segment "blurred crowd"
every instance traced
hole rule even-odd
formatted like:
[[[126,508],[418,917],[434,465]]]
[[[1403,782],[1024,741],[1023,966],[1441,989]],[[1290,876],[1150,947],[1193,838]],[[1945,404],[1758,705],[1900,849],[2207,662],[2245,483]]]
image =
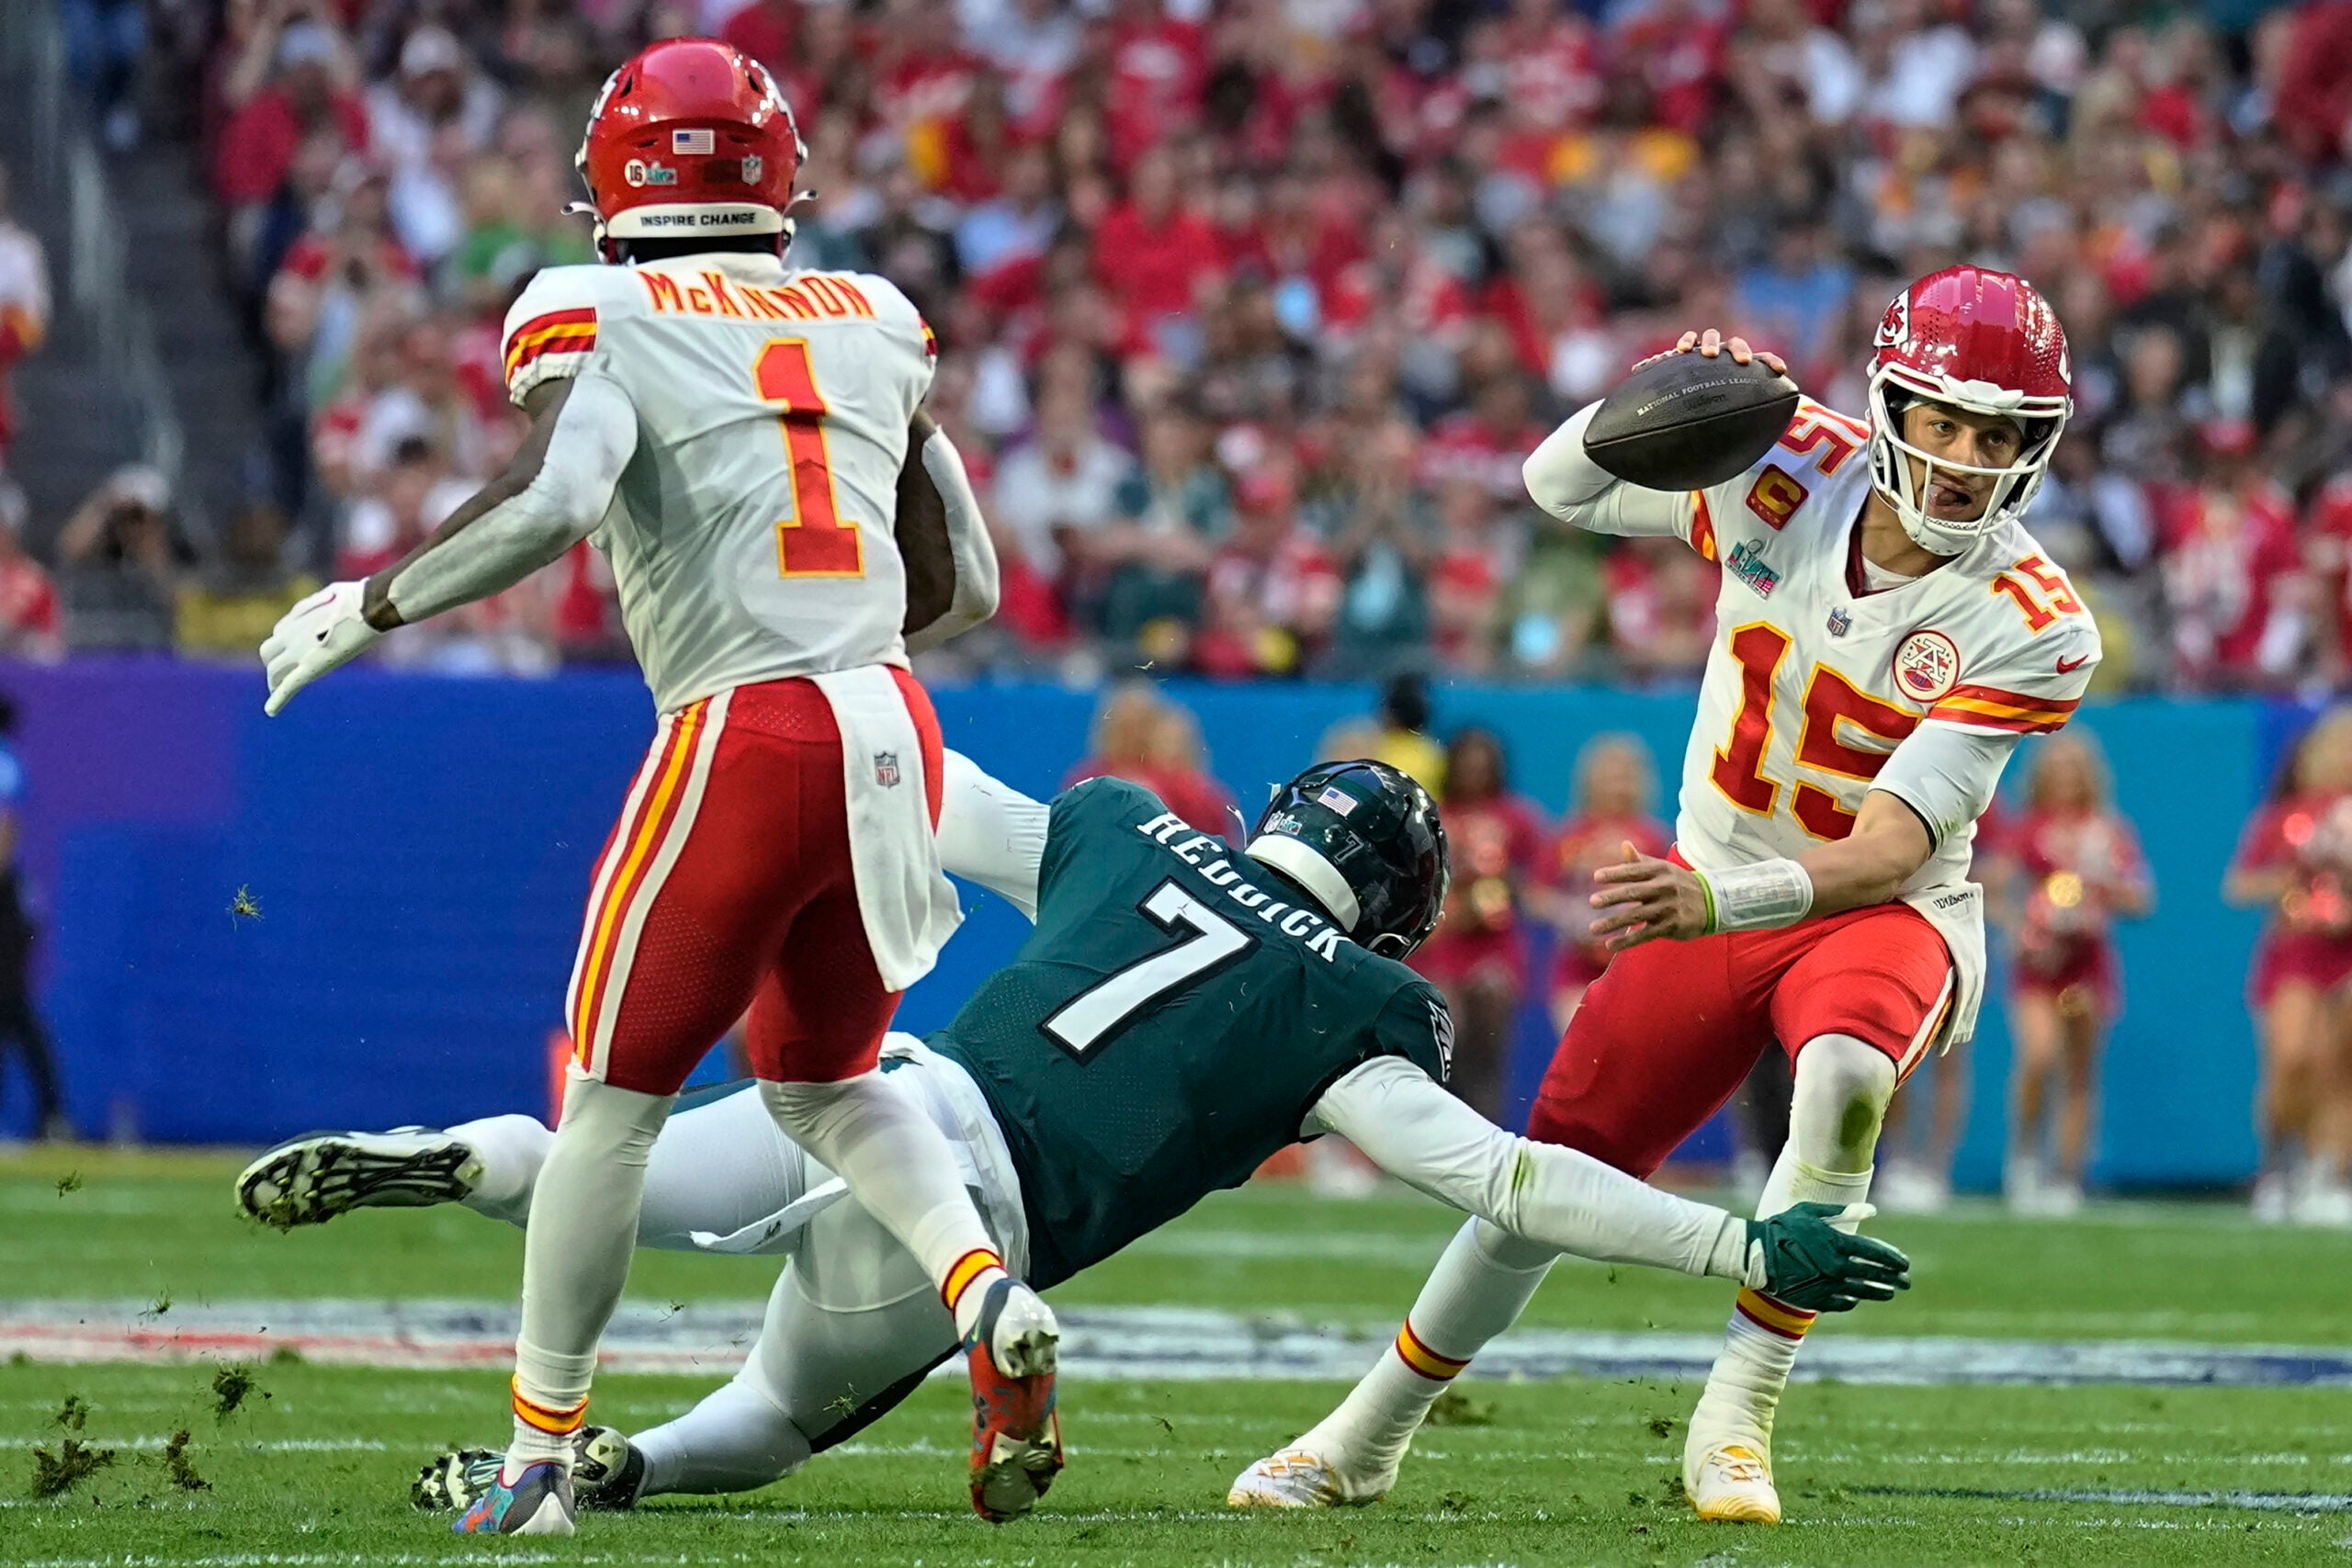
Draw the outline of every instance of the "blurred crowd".
[[[944,348],[931,407],[965,449],[1008,568],[1000,621],[945,657],[1082,677],[1126,667],[1245,677],[1419,667],[1512,678],[1688,679],[1705,657],[1714,586],[1706,565],[1669,542],[1594,540],[1531,509],[1517,468],[1548,426],[1687,326],[1719,324],[1781,351],[1815,396],[1858,412],[1870,330],[1901,281],[1962,257],[2024,271],[2051,292],[2071,335],[2079,413],[2030,520],[2104,622],[2110,685],[2292,689],[2341,682],[2352,611],[2352,0],[2231,13],[2108,0],[67,0],[80,73],[112,147],[181,130],[197,138],[219,210],[221,268],[268,359],[269,459],[248,512],[198,539],[164,513],[142,543],[137,473],[107,491],[75,570],[122,577],[86,624],[67,603],[73,641],[170,638],[115,602],[210,594],[182,640],[203,646],[250,605],[393,558],[502,460],[516,437],[496,365],[502,310],[537,266],[588,259],[570,157],[603,73],[653,36],[716,32],[775,67],[810,144],[796,258],[889,274],[923,307]],[[621,651],[609,582],[586,549],[541,579],[392,648],[440,667],[528,671]]]

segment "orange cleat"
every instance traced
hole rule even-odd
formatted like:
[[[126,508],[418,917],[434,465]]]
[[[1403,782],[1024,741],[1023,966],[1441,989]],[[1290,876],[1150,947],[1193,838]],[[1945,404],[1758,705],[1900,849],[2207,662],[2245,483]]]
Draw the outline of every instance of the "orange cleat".
[[[970,1466],[971,1502],[976,1513],[991,1522],[1001,1523],[1029,1512],[1065,1464],[1056,1404],[1058,1328],[1050,1310],[1026,1285],[1007,1277],[991,1285],[967,1348],[973,1392],[974,1430]]]

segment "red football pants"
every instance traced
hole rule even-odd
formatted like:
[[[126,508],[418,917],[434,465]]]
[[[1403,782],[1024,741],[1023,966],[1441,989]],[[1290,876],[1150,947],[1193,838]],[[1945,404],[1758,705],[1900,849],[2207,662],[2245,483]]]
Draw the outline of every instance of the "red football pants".
[[[739,687],[664,716],[598,863],[567,1003],[577,1066],[589,1076],[636,1092],[674,1094],[708,1048],[748,1010],[749,1055],[758,1077],[784,1081],[835,1082],[872,1068],[900,995],[885,989],[867,942],[851,863],[842,741],[829,703],[812,682],[795,679]],[[933,824],[940,811],[943,768],[941,732],[927,695],[910,674],[893,670],[921,739],[922,773]]]
[[[1656,941],[1620,953],[1586,992],[1546,1073],[1529,1121],[1529,1137],[1571,1147],[1645,1179],[1738,1088],[1765,1049],[1776,1041],[1793,1058],[1806,1042],[1828,1032],[1851,1035],[1884,1052],[1905,1076],[1916,1066],[1950,1005],[1956,978],[1945,942],[1923,916],[1905,905],[1878,905],[1775,931],[1725,933],[1688,942]]]

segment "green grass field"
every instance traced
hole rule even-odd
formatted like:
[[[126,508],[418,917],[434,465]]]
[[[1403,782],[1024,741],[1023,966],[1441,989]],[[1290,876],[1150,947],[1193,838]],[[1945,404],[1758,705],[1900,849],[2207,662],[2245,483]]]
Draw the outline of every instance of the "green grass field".
[[[1653,1381],[1466,1382],[1457,1420],[1425,1431],[1396,1494],[1374,1508],[1306,1517],[1227,1514],[1219,1503],[1234,1472],[1318,1416],[1342,1391],[1339,1382],[1065,1381],[1071,1467],[1035,1517],[998,1531],[963,1511],[961,1393],[937,1382],[860,1438],[766,1492],[724,1502],[666,1499],[630,1516],[589,1518],[571,1542],[459,1542],[406,1506],[406,1482],[437,1447],[496,1441],[504,1427],[502,1371],[392,1371],[264,1359],[240,1408],[220,1416],[213,1363],[0,1366],[0,1564],[460,1564],[479,1552],[515,1562],[605,1563],[1258,1564],[1284,1568],[1363,1563],[2124,1564],[2352,1562],[2352,1408],[2343,1390],[2267,1387],[1799,1385],[1783,1410],[1775,1457],[1792,1522],[1774,1531],[1697,1525],[1675,1483],[1692,1385]],[[228,1211],[229,1159],[39,1150],[0,1159],[0,1319],[12,1301],[105,1299],[144,1303],[160,1324],[186,1304],[305,1297],[513,1299],[520,1236],[461,1211],[370,1214],[285,1236],[245,1226]],[[1920,1287],[1896,1304],[1835,1323],[1822,1333],[2345,1346],[2352,1247],[2339,1235],[2247,1229],[2235,1209],[2117,1204],[2070,1224],[2016,1224],[1984,1207],[1876,1227],[1914,1253]],[[1366,1359],[1403,1310],[1454,1221],[1417,1198],[1319,1204],[1284,1189],[1255,1189],[1208,1203],[1182,1224],[1055,1294],[1060,1305],[1184,1304],[1279,1315],[1362,1333]],[[1586,1266],[1556,1272],[1530,1317],[1553,1327],[1713,1331],[1728,1302],[1715,1284]],[[644,1254],[631,1292],[650,1302],[754,1302],[771,1280],[769,1262]],[[706,1381],[611,1374],[598,1383],[598,1419],[642,1427],[689,1405]],[[36,1449],[58,1458],[68,1438],[115,1458],[57,1497],[35,1497]]]

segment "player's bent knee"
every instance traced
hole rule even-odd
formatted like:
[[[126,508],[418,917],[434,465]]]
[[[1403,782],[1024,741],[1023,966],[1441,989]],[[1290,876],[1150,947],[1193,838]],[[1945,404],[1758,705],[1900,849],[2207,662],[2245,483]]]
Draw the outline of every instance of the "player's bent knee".
[[[1498,1268],[1516,1272],[1526,1272],[1547,1267],[1561,1256],[1557,1248],[1528,1239],[1483,1219],[1473,1220],[1476,1246],[1482,1256]]]
[[[1842,1146],[1861,1146],[1873,1140],[1897,1082],[1897,1066],[1883,1050],[1851,1035],[1824,1034],[1808,1041],[1797,1054],[1793,1112],[1799,1120],[1834,1126],[1836,1141]]]

